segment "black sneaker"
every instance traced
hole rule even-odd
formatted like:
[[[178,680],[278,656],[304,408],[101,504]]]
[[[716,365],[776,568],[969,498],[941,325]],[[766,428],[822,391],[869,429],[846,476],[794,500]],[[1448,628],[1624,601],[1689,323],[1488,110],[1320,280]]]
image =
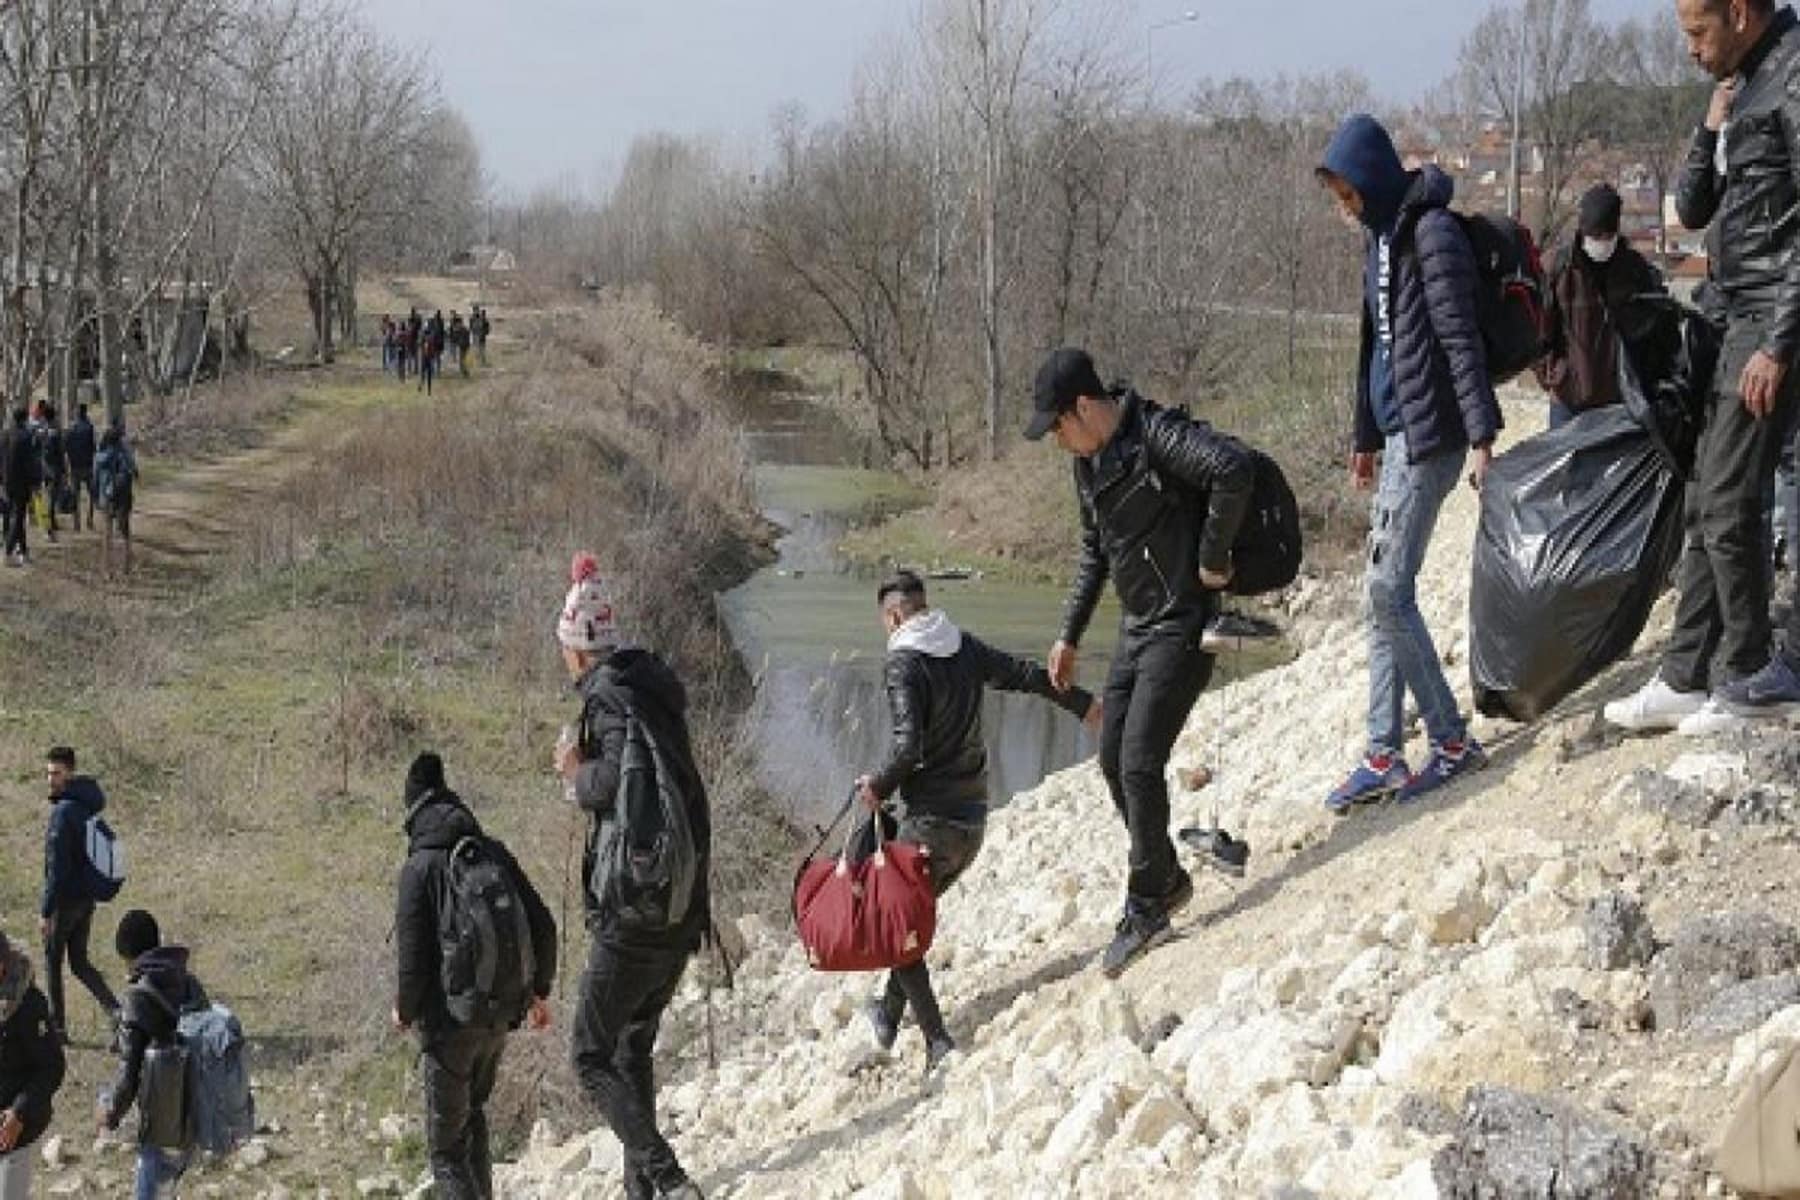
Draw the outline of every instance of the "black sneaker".
[[[1115,936],[1104,952],[1101,963],[1103,976],[1115,980],[1139,958],[1167,940],[1171,936],[1172,930],[1167,912],[1145,913],[1129,908],[1118,924]]]
[[[1233,878],[1244,878],[1250,851],[1247,842],[1235,838],[1222,828],[1190,826],[1182,829],[1178,835],[1181,843],[1198,853],[1200,864]]]
[[[957,1049],[955,1042],[948,1035],[928,1041],[927,1049],[926,1072],[928,1077],[938,1070]]]
[[[877,997],[870,1000],[865,1007],[864,1011],[870,1027],[876,1049],[881,1053],[885,1054],[891,1051],[896,1042],[899,1030],[898,1021],[890,1012],[881,998]]]
[[[1212,654],[1244,650],[1249,643],[1269,640],[1280,636],[1280,629],[1270,621],[1226,610],[1214,618],[1203,630],[1201,647],[1204,652]]]

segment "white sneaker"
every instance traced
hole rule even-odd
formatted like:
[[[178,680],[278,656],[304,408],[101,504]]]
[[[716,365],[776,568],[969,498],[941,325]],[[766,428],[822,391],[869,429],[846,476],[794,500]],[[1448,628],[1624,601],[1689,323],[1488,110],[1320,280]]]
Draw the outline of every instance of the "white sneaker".
[[[1603,718],[1610,724],[1632,732],[1659,732],[1677,729],[1687,719],[1699,713],[1709,702],[1709,694],[1703,691],[1683,692],[1674,689],[1655,676],[1636,693],[1605,705],[1602,711]]]
[[[1748,719],[1732,712],[1715,699],[1709,699],[1700,709],[1681,720],[1677,728],[1680,735],[1687,737],[1704,737],[1732,732],[1746,727]]]

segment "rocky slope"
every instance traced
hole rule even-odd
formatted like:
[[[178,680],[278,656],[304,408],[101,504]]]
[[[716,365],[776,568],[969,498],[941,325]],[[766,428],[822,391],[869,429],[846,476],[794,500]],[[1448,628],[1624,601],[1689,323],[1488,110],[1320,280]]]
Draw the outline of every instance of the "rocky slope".
[[[812,974],[790,930],[748,918],[737,924],[748,952],[735,993],[715,996],[721,1060],[709,1070],[688,1045],[660,1097],[667,1131],[709,1197],[1368,1197],[1707,1196],[1706,1154],[1736,1084],[1760,1050],[1800,1031],[1800,939],[1792,927],[1798,738],[1785,730],[1710,744],[1610,739],[1595,724],[1598,704],[1642,680],[1667,622],[1660,614],[1634,658],[1532,729],[1477,723],[1494,756],[1488,771],[1424,804],[1330,818],[1319,801],[1359,748],[1365,679],[1361,632],[1343,583],[1317,586],[1294,602],[1305,648],[1292,664],[1202,698],[1173,765],[1212,765],[1216,782],[1176,803],[1181,823],[1218,816],[1257,850],[1241,885],[1204,877],[1177,937],[1113,984],[1093,968],[1120,906],[1126,840],[1092,763],[1058,775],[994,815],[983,856],[945,903],[932,967],[962,1053],[926,1084],[917,1033],[903,1033],[893,1061],[866,1065],[860,1005],[874,980]],[[502,1194],[551,1200],[620,1193],[618,1144],[605,1129],[564,1142],[540,1128],[524,1161],[504,1172]],[[1452,500],[1422,581],[1422,597],[1455,681],[1465,674],[1465,591],[1475,503],[1466,491]],[[674,1027],[697,1028],[706,997],[695,984],[678,1001]]]

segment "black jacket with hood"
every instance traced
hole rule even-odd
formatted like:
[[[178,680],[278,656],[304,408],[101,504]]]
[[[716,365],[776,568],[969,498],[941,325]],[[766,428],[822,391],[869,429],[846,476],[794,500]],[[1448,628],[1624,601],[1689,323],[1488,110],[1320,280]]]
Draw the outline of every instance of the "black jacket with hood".
[[[95,780],[87,776],[74,776],[55,799],[46,830],[44,883],[40,904],[40,917],[52,917],[58,908],[95,898],[82,889],[86,862],[85,827],[88,820],[103,811],[106,803],[104,794]]]
[[[1128,391],[1122,395],[1119,423],[1110,441],[1093,456],[1076,457],[1073,467],[1083,533],[1077,572],[1065,607],[1062,641],[1076,646],[1086,629],[1110,574],[1123,607],[1126,632],[1135,636],[1167,631],[1196,636],[1219,608],[1219,597],[1199,583],[1200,568],[1223,574],[1230,568],[1232,546],[1252,498],[1255,462],[1243,445],[1216,433],[1209,426]]]
[[[116,1129],[137,1098],[146,1053],[152,1045],[167,1046],[176,1041],[180,1014],[207,1009],[211,1003],[198,980],[188,972],[189,950],[178,945],[164,945],[141,954],[133,963],[128,974],[128,986],[122,996],[120,1017],[121,1061],[118,1075],[105,1095],[104,1122],[109,1129]]]
[[[1058,693],[1043,667],[1008,655],[961,631],[941,611],[928,610],[909,619],[889,640],[884,676],[893,720],[893,743],[887,762],[873,775],[872,788],[883,801],[899,790],[909,815],[923,814],[972,823],[985,820],[987,803],[987,759],[981,718],[986,688],[1034,694],[1049,699],[1080,719],[1089,709],[1093,696],[1077,686]]]
[[[441,789],[428,792],[409,808],[404,827],[409,837],[409,854],[399,876],[395,934],[397,959],[397,1007],[399,1018],[427,1037],[456,1029],[456,1023],[447,1011],[441,974],[440,916],[450,850],[466,837],[483,837],[492,856],[510,873],[530,925],[534,963],[533,996],[548,998],[554,983],[559,946],[553,916],[510,851],[498,840],[486,837],[472,813],[453,790]]]
[[[38,485],[40,460],[31,431],[21,423],[9,423],[0,436],[0,487],[8,498],[15,502],[29,495]]]
[[[13,948],[9,951],[5,979],[0,981],[0,1108],[14,1111],[24,1126],[15,1152],[34,1143],[47,1130],[52,1118],[53,1098],[63,1082],[66,1063],[60,1040],[51,1025],[48,1004],[42,992],[32,983],[29,957]]]
[[[1739,68],[1740,85],[1726,125],[1725,173],[1716,170],[1719,133],[1698,127],[1676,186],[1676,209],[1684,226],[1694,230],[1714,226],[1719,236],[1707,240],[1716,253],[1711,274],[1730,314],[1763,322],[1761,348],[1786,365],[1800,353],[1800,139],[1800,24],[1791,8],[1783,6]]]
[[[64,436],[65,450],[70,470],[78,477],[91,477],[97,449],[97,436],[93,424],[86,417],[78,416],[69,426]]]
[[[706,791],[694,758],[686,719],[687,699],[684,686],[658,655],[643,649],[621,647],[586,673],[576,685],[582,700],[579,747],[582,762],[574,780],[574,802],[592,818],[583,861],[584,905],[590,933],[602,942],[662,948],[698,949],[710,927],[710,815]],[[681,926],[663,931],[622,930],[591,891],[594,857],[601,823],[613,819],[625,750],[627,719],[631,715],[644,723],[666,757],[682,774],[678,790],[689,806],[688,815],[700,858],[696,895]]]
[[[1364,204],[1360,216],[1367,231],[1372,254],[1378,237],[1389,236],[1391,249],[1387,297],[1390,317],[1392,384],[1410,461],[1419,462],[1447,452],[1491,445],[1504,424],[1488,373],[1477,308],[1478,267],[1469,238],[1449,206],[1455,188],[1451,178],[1434,165],[1407,172],[1384,129],[1370,117],[1353,117],[1336,133],[1322,167],[1355,187]],[[1364,301],[1354,424],[1354,447],[1363,453],[1382,450],[1386,438],[1376,419],[1370,378],[1378,330],[1377,316]]]

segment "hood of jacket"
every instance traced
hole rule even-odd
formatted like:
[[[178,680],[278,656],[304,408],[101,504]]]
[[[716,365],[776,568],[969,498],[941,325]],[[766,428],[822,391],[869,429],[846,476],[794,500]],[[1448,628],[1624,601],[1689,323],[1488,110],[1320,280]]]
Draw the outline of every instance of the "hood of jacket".
[[[1365,227],[1378,234],[1391,233],[1413,184],[1413,174],[1405,169],[1386,129],[1372,116],[1357,113],[1346,120],[1330,142],[1323,160],[1323,168],[1353,186],[1362,199],[1361,219]]]
[[[1454,196],[1455,186],[1453,178],[1436,165],[1428,164],[1419,170],[1409,174],[1409,186],[1401,202],[1400,219],[1415,218],[1426,210],[1448,208]]]
[[[463,838],[480,834],[480,827],[474,816],[454,791],[439,789],[427,793],[409,809],[404,827],[409,837],[409,851],[451,849]]]
[[[178,1014],[188,1005],[191,988],[191,977],[188,970],[190,953],[187,948],[176,945],[164,945],[146,952],[133,961],[129,974],[131,984],[143,984],[153,991],[171,1010]]]
[[[93,778],[86,776],[73,776],[60,794],[50,798],[53,805],[68,801],[81,813],[83,821],[101,813],[106,803],[104,793]]]
[[[888,652],[913,651],[937,658],[953,657],[961,649],[962,633],[942,610],[928,610],[910,618],[891,634],[888,640]]]
[[[634,648],[623,648],[615,651],[580,680],[576,688],[585,698],[609,687],[624,687],[637,697],[651,699],[673,716],[684,716],[687,706],[685,687],[661,658],[652,651]]]

